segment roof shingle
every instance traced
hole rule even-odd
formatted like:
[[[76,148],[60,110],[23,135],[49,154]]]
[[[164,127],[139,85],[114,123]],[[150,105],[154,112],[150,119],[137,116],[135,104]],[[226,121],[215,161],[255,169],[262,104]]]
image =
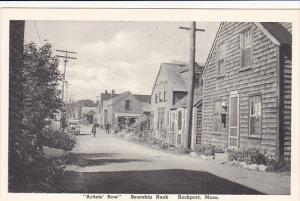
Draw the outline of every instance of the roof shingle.
[[[279,43],[284,45],[288,45],[292,44],[292,36],[290,32],[281,24],[277,22],[261,22],[261,24],[271,35],[277,39]]]

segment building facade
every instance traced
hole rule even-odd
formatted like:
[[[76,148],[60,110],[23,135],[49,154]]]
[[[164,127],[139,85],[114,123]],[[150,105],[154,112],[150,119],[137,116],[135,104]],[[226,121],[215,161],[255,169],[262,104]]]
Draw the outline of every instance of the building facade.
[[[176,146],[184,146],[185,133],[186,127],[186,115],[187,87],[189,76],[189,69],[187,65],[183,64],[166,63],[162,63],[154,85],[151,97],[152,114],[151,118],[153,134],[159,139],[167,142]],[[198,102],[201,98],[201,87],[202,83],[201,74],[201,67],[198,65],[196,65],[195,76],[194,85],[195,83],[194,99],[194,103]],[[193,135],[198,135],[194,131]],[[196,122],[200,123],[202,120]]]
[[[203,106],[203,118],[202,139],[203,143],[208,143],[216,145],[226,149],[235,149],[243,147],[256,148],[278,158],[290,159],[291,141],[291,44],[292,40],[291,29],[291,23],[272,23],[267,22],[263,23],[239,22],[224,22],[221,23],[214,42],[206,62],[203,74],[203,92],[202,96]]]
[[[127,91],[112,98],[108,100],[103,100],[103,108],[101,112],[102,119],[103,121],[103,125],[109,124],[111,126],[115,128],[124,129],[128,128],[135,123],[136,118],[143,114],[149,115],[150,97],[149,95],[142,95],[132,94],[128,91]]]

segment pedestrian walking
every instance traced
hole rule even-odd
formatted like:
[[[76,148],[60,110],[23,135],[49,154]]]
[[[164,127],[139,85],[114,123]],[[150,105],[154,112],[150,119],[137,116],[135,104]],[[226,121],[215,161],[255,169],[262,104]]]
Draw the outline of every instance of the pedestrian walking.
[[[92,127],[92,132],[94,138],[96,134],[96,123],[94,123]]]
[[[110,132],[110,124],[108,122],[105,126],[106,130],[106,134],[109,134]]]

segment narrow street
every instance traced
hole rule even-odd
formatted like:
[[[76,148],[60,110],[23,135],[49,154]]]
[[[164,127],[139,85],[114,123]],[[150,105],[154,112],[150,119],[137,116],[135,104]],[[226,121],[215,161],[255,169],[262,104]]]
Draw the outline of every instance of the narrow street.
[[[222,165],[220,160],[212,160],[196,159],[186,155],[177,155],[153,149],[143,145],[130,142],[125,139],[109,134],[105,134],[105,130],[97,129],[97,133],[95,138],[90,135],[90,127],[84,127],[81,132],[82,134],[77,136],[77,144],[72,151],[72,159],[70,164],[66,168],[65,178],[63,180],[63,187],[62,192],[71,193],[145,193],[159,193],[178,194],[182,193],[199,194],[289,194],[289,187],[290,177],[273,173],[252,171],[227,165]]]

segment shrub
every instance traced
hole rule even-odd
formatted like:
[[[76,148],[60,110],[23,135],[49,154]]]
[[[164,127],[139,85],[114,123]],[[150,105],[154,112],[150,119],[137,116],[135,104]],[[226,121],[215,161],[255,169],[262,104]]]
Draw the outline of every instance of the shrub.
[[[248,164],[258,164],[258,165],[262,164],[266,164],[266,158],[265,154],[261,153],[258,149],[252,148],[249,149],[245,148],[241,148],[243,149],[235,150],[228,150],[228,160],[230,161],[237,160],[235,161],[245,162]]]
[[[289,161],[277,161],[274,159],[267,159],[266,164],[268,166],[267,171],[276,172],[290,172],[291,170],[291,165]]]
[[[216,149],[214,145],[209,144],[206,144],[202,145],[197,148],[196,149],[195,151],[203,155],[208,156],[214,156],[216,151]]]
[[[68,157],[51,158],[51,159],[40,157],[36,158],[36,160],[30,160],[29,162],[25,155],[23,159],[22,166],[20,169],[22,177],[17,178],[17,182],[16,182],[11,190],[13,192],[59,192],[61,188],[62,180],[61,180],[64,174],[63,166]],[[27,162],[23,161],[27,160]]]
[[[73,148],[76,142],[75,136],[72,133],[60,130],[56,130],[49,128],[44,128],[43,130],[43,134],[41,139],[41,143],[45,146],[50,146],[48,147],[63,149],[69,151]]]
[[[235,160],[241,162],[246,162],[247,164],[251,164],[264,165],[268,166],[267,171],[278,172],[283,172],[290,171],[290,162],[285,161],[281,160],[276,160],[275,158],[263,153],[259,150],[254,148],[241,148],[243,149],[235,150],[228,150],[227,154],[229,162]]]

